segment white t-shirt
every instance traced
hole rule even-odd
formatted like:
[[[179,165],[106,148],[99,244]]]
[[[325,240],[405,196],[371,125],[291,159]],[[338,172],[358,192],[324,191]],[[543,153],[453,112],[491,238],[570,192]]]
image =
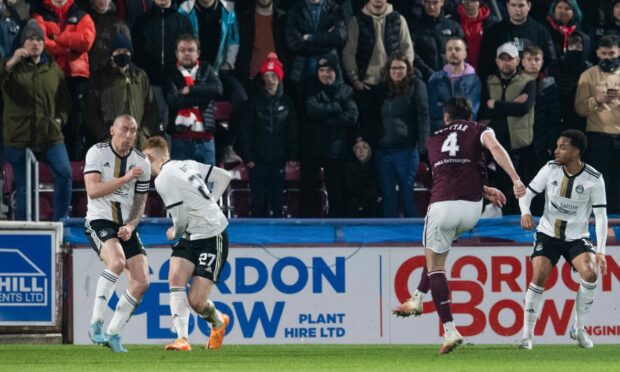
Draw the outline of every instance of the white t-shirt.
[[[228,225],[228,221],[217,203],[218,194],[214,196],[207,185],[213,183],[218,185],[213,187],[213,193],[216,193],[215,188],[222,191],[227,187],[230,177],[227,171],[191,160],[180,161],[176,160],[169,160],[163,165],[159,174],[155,180],[155,186],[173,220],[176,229],[183,232],[183,237],[190,240],[204,239],[213,237],[223,232]],[[181,213],[186,220],[186,226],[178,226]]]
[[[110,143],[98,143],[90,148],[86,155],[84,175],[91,173],[100,173],[102,183],[124,176],[132,167],[139,166],[144,170],[142,176],[125,184],[112,193],[95,199],[88,198],[87,212],[86,219],[90,221],[100,219],[111,221],[123,225],[128,217],[134,202],[134,193],[148,193],[151,171],[149,162],[145,155],[133,148],[129,154],[123,157],[117,154],[113,149]]]
[[[562,240],[569,241],[590,237],[588,228],[589,220],[593,208],[606,208],[606,198],[604,181],[602,175],[592,167],[586,164],[579,173],[572,176],[568,175],[563,166],[551,160],[546,164],[527,187],[536,194],[545,193],[545,201],[544,212],[536,231]]]

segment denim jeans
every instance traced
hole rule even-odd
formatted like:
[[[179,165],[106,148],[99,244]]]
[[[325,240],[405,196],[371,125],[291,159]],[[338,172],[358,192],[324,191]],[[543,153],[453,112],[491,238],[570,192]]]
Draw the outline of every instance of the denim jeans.
[[[276,218],[282,217],[282,213],[284,198],[283,194],[285,183],[285,169],[284,164],[275,165],[261,164],[255,164],[255,167],[250,169],[251,209],[252,217],[269,217],[269,209],[273,210],[273,217]]]
[[[215,145],[214,140],[184,140],[172,139],[171,148],[171,159],[176,160],[194,160],[206,164],[215,165]]]
[[[377,170],[383,203],[383,217],[398,217],[399,206],[398,204],[399,196],[405,218],[406,217],[417,217],[417,211],[414,193],[415,178],[419,162],[419,156],[417,148],[408,148],[404,149],[377,149],[376,154],[376,160]],[[395,186],[398,185],[398,194]]]
[[[65,145],[63,143],[54,145],[47,150],[39,153],[35,153],[37,159],[46,163],[51,169],[54,179],[54,220],[57,221],[68,216],[68,210],[71,202],[72,188],[72,170]],[[14,174],[17,192],[17,205],[15,213],[16,220],[26,220],[27,213],[26,208],[26,150],[12,147],[6,145],[5,150],[6,159],[12,166]]]

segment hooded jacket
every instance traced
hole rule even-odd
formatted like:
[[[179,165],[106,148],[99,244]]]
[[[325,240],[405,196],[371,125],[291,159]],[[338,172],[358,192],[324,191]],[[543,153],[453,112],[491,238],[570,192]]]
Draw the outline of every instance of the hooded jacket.
[[[53,145],[65,142],[60,125],[55,119],[60,118],[62,123],[67,123],[70,107],[70,100],[63,72],[58,65],[45,54],[42,54],[40,63],[36,64],[29,58],[22,59],[10,72],[6,70],[7,59],[0,61],[0,83],[4,102],[3,123],[4,145],[22,149],[30,148],[35,152],[45,151]]]
[[[458,15],[455,20],[459,23],[463,30],[467,48],[468,62],[474,69],[478,69],[480,49],[483,35],[490,26],[497,23],[498,19],[493,15],[492,16],[488,5],[481,2],[480,4],[478,17],[472,19],[467,16],[463,8],[462,4],[458,4],[457,11]]]
[[[33,15],[41,27],[45,36],[45,51],[51,55],[61,68],[67,77],[81,77],[88,78],[90,74],[89,59],[88,53],[93,45],[96,34],[95,26],[91,17],[77,6],[73,0],[69,0],[60,8],[56,7],[51,0],[45,0],[44,5],[38,14]]]

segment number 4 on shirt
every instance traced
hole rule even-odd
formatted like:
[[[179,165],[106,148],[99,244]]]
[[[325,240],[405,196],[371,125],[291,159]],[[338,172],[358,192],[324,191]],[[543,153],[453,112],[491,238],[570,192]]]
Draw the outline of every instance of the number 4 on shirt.
[[[456,155],[460,148],[458,145],[457,133],[455,132],[451,132],[444,141],[441,148],[441,152],[448,152],[448,155],[452,157]]]

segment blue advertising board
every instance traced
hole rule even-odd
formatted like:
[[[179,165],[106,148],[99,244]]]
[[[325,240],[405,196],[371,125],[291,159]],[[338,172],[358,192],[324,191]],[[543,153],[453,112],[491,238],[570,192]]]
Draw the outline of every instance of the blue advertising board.
[[[55,325],[56,297],[56,280],[55,276],[56,262],[56,243],[57,230],[26,230],[12,229],[9,231],[0,229],[0,326],[38,326]]]

